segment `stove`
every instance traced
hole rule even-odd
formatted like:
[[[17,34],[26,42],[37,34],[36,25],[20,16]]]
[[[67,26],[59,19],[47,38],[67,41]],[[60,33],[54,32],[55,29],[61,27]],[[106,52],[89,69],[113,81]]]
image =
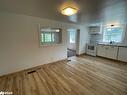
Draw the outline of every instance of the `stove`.
[[[86,49],[86,54],[94,56],[96,56],[97,46],[97,44],[89,44],[91,43],[87,44]]]

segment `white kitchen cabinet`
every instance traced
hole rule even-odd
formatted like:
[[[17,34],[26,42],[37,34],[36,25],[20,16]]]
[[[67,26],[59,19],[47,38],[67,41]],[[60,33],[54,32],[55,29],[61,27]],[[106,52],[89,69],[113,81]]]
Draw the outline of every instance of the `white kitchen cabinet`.
[[[106,56],[105,53],[106,52],[105,49],[104,45],[98,45],[97,48],[97,55],[100,56],[105,57]]]
[[[106,46],[106,57],[109,58],[113,59],[117,59],[118,47],[116,46]]]
[[[118,60],[122,61],[127,62],[127,47],[119,47],[118,58]]]
[[[93,26],[89,27],[90,34],[101,34],[101,27],[99,26]]]
[[[117,46],[113,46],[103,45],[98,45],[97,51],[97,55],[100,56],[113,59],[117,59],[118,46],[117,48]]]

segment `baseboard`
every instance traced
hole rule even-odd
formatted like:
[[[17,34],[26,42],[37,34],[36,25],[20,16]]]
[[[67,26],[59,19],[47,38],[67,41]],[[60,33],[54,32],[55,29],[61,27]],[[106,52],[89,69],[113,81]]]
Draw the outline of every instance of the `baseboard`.
[[[78,57],[79,57],[83,55],[94,57],[102,58],[105,59],[109,60],[120,63],[127,64],[127,62],[121,61],[116,59],[112,59],[100,56],[96,55],[98,56],[95,56],[89,55],[85,53],[77,56]]]
[[[83,53],[81,54],[76,54],[77,57],[85,55],[87,53]]]
[[[73,51],[77,51],[72,49],[67,48],[67,50]]]
[[[98,57],[110,60],[112,61],[125,63],[127,64],[127,62],[118,60],[117,59],[113,59],[100,56],[95,56]]]
[[[52,62],[44,64],[30,68],[19,71],[11,73],[5,74],[6,75],[1,75],[0,78],[8,76],[10,76],[23,72],[28,72],[32,70],[42,69],[41,68],[42,66],[47,64],[51,64],[63,61],[67,61],[67,57],[66,59],[64,59]]]

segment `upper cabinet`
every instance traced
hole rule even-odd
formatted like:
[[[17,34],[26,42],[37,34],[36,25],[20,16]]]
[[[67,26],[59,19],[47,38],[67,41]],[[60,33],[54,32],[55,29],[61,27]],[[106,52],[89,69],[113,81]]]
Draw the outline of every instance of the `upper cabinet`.
[[[101,27],[99,26],[90,26],[89,29],[90,34],[101,34]]]

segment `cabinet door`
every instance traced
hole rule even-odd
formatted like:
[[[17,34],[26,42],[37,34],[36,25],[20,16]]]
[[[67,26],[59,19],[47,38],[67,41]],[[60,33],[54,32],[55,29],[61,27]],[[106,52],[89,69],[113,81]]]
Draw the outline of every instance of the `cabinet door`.
[[[99,34],[100,32],[100,26],[91,26],[93,27],[89,27],[90,34]]]
[[[118,58],[118,60],[127,62],[127,48],[125,47],[119,47]]]
[[[105,47],[106,51],[106,57],[109,58],[113,59],[117,59],[118,47],[116,46],[107,46]]]
[[[105,52],[105,46],[103,45],[98,45],[97,48],[97,55],[100,56],[105,57],[106,55],[105,54],[106,50]]]

